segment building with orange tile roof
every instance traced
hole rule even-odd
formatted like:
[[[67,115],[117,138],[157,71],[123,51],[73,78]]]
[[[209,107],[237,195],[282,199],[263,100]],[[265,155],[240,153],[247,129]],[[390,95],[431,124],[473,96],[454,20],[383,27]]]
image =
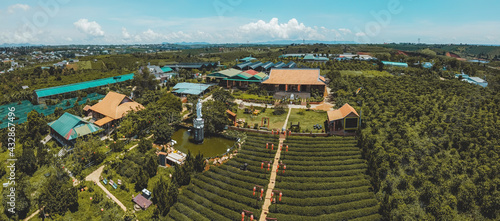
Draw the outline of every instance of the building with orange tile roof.
[[[288,95],[289,94],[294,93],[302,98],[309,98],[312,90],[318,90],[326,96],[327,95],[325,79],[320,74],[320,69],[272,69],[270,73],[269,79],[268,79],[262,83],[268,91],[277,92],[281,92],[280,94]]]
[[[357,130],[359,126],[359,115],[355,109],[353,107],[346,103],[341,108],[334,110],[329,111],[327,112],[328,118],[329,133],[333,133],[337,131],[348,131]]]
[[[135,111],[144,109],[145,107],[129,98],[125,95],[114,92],[109,92],[100,102],[90,107],[90,111],[92,112],[92,116],[95,121],[94,124],[104,128],[108,128],[116,126],[115,124],[123,117],[127,115],[131,111]]]

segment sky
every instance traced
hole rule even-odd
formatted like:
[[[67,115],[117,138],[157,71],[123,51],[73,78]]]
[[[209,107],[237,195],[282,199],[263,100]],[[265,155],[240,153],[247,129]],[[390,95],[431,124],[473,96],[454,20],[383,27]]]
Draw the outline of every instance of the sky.
[[[54,45],[81,44],[157,44],[165,42],[252,43],[283,40],[352,41],[363,43],[418,42],[436,44],[464,43],[471,44],[500,44],[500,0],[370,0],[311,0],[307,1],[283,0],[266,1],[258,0],[247,1],[241,0],[144,0],[138,1],[110,0],[3,0],[0,3],[0,43],[24,43]]]

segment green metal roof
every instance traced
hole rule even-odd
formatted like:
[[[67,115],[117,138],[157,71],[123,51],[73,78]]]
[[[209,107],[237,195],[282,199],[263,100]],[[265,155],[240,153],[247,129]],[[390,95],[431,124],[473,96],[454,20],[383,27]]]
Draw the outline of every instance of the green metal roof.
[[[106,78],[89,81],[72,84],[53,87],[35,90],[36,95],[40,98],[41,97],[45,97],[60,94],[77,91],[92,88],[121,82],[133,79],[134,73],[124,75]]]
[[[206,76],[213,77],[230,77],[235,76],[242,72],[241,70],[233,69],[235,68],[232,68],[224,70],[218,72],[212,73]]]
[[[161,69],[164,73],[168,72],[173,71],[173,69],[169,67],[162,67]]]
[[[79,117],[65,112],[60,118],[47,124],[55,131],[62,136],[67,140],[72,140],[82,136],[96,132],[103,129],[91,123],[86,121]]]
[[[261,82],[266,79],[269,78],[267,77],[269,76],[262,72],[257,73],[259,74],[252,75],[245,72],[241,72],[241,73],[235,76],[226,78],[224,80],[240,81],[257,82]]]

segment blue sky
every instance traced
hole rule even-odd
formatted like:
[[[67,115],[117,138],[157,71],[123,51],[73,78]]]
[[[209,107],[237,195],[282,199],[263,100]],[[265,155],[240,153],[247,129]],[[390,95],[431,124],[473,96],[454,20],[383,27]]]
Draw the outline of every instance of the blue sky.
[[[465,0],[444,1],[416,0],[377,0],[373,1],[349,0],[312,1],[210,0],[179,0],[175,1],[159,0],[126,1],[110,0],[36,0],[2,0],[0,6],[0,43],[67,44],[130,44],[139,43],[188,42],[230,43],[249,42],[260,42],[278,40],[293,40],[356,41],[362,43],[407,42],[417,42],[420,37],[422,43],[447,43],[500,44],[500,16],[498,12],[500,1],[494,0],[475,1]]]

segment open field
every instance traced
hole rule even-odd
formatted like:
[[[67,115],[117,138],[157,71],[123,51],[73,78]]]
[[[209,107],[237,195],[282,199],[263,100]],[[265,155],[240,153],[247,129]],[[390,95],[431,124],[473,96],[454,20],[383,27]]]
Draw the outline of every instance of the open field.
[[[262,118],[266,117],[269,118],[269,129],[280,129],[282,128],[285,121],[288,113],[288,108],[285,113],[281,115],[274,115],[273,113],[274,109],[269,108],[268,107],[264,113],[262,112],[263,108],[261,107],[253,107],[256,109],[262,111],[257,115],[249,114],[245,114],[243,109],[238,109],[237,115],[237,119],[245,119],[245,121],[252,129],[257,122],[260,128],[261,124]]]
[[[327,118],[327,114],[325,111],[321,111],[311,110],[308,111],[304,109],[292,109],[291,112],[288,122],[287,128],[290,128],[291,123],[296,124],[300,121],[300,130],[306,132],[307,132],[311,131],[315,133],[320,132],[325,129],[324,128],[324,122]],[[319,130],[314,129],[313,126],[315,125],[318,124],[322,126],[323,128]]]

